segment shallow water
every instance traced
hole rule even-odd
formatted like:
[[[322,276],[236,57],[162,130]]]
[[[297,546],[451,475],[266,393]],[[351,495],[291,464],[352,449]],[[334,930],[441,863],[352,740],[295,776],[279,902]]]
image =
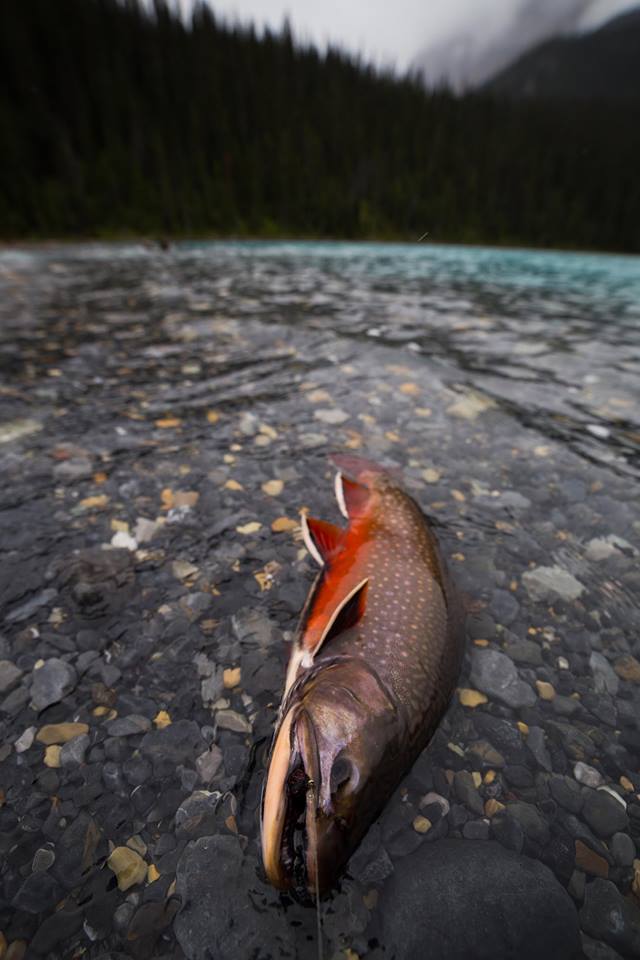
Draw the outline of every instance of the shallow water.
[[[607,823],[594,827],[592,787],[575,780],[578,760],[594,768],[591,781],[619,792],[627,811],[614,833],[640,837],[640,681],[632,657],[640,659],[637,480],[640,442],[640,261],[636,258],[416,245],[219,243],[182,245],[165,252],[134,246],[95,245],[0,252],[0,437],[2,564],[0,579],[0,656],[18,667],[0,698],[3,851],[0,930],[38,955],[99,957],[111,949],[142,957],[315,956],[315,916],[263,885],[256,859],[256,812],[266,750],[282,685],[288,643],[313,572],[294,522],[300,508],[337,520],[326,454],[343,447],[402,467],[408,488],[431,517],[469,610],[469,646],[460,688],[485,690],[478,707],[462,707],[458,695],[434,740],[365,842],[337,893],[324,906],[325,955],[404,956],[402,939],[390,923],[398,878],[424,870],[430,846],[448,836],[493,841],[544,862],[568,889],[580,915],[587,951],[601,939],[625,956],[634,956],[633,917],[616,933],[594,920],[610,892],[633,905],[634,866],[621,863]],[[61,754],[21,738],[28,729],[69,720],[88,724],[88,739]],[[36,664],[55,658],[71,664],[56,703],[31,707]],[[107,857],[134,837],[149,876],[120,891]],[[560,775],[575,782],[577,813],[562,805]],[[518,670],[506,693],[495,688],[499,671]],[[223,670],[240,667],[239,684],[225,687]],[[430,792],[446,799],[447,815],[423,799]],[[426,813],[432,828],[419,834],[412,824]],[[483,671],[487,651],[506,655]],[[159,735],[162,710],[172,723]],[[226,878],[211,884],[210,869]]]

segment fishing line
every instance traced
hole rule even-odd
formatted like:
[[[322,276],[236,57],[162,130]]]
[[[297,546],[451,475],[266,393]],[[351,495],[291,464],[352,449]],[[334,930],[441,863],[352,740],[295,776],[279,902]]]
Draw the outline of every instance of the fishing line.
[[[306,799],[307,803],[307,825],[311,832],[310,840],[312,845],[313,857],[313,865],[315,877],[315,890],[316,912],[317,928],[318,960],[323,960],[322,916],[321,912],[319,882],[318,859],[317,826],[315,815],[317,805],[316,800],[316,795],[315,784],[313,780],[308,779]],[[309,816],[310,809],[312,816]]]

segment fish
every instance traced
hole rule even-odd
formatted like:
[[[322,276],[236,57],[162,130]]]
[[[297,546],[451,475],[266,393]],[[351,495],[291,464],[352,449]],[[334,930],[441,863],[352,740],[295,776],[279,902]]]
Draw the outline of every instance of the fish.
[[[302,515],[303,540],[320,569],[303,608],[293,642],[262,795],[261,838],[263,868],[270,884],[305,899],[317,900],[335,886],[347,862],[401,780],[432,737],[455,689],[463,652],[462,608],[434,533],[417,502],[405,491],[396,472],[360,457],[337,453],[331,459],[336,468],[335,493],[346,527]]]

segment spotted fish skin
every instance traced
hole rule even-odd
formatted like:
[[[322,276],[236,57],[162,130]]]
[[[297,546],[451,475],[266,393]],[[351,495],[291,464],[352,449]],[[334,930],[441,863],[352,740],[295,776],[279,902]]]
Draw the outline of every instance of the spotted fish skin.
[[[462,654],[461,610],[436,539],[418,505],[393,478],[379,468],[377,473],[368,465],[357,473],[358,482],[368,487],[371,495],[365,507],[353,516],[342,535],[312,596],[308,620],[313,622],[316,611],[334,603],[336,592],[344,593],[355,583],[368,579],[365,610],[355,629],[333,639],[319,650],[314,659],[315,669],[339,656],[360,657],[373,668],[403,714],[409,739],[416,737],[418,746],[429,740],[452,694],[459,671]]]
[[[435,731],[455,687],[463,651],[462,614],[436,539],[420,508],[389,471],[353,456],[333,458],[339,470],[336,491],[349,525],[344,529],[307,518],[303,521],[306,545],[323,566],[305,605],[293,647],[263,800],[262,839],[264,869],[273,884],[284,889],[294,887],[296,870],[294,833],[305,820],[304,873],[308,892],[330,889],[359,841]],[[308,783],[306,807],[296,786]]]

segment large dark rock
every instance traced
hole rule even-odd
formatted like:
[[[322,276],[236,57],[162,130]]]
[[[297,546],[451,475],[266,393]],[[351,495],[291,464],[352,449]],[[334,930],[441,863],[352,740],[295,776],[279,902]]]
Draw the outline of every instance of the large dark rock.
[[[577,960],[581,955],[577,913],[569,896],[549,870],[540,863],[505,849],[492,842],[443,840],[425,847],[405,860],[388,882],[383,895],[381,911],[386,949],[398,960],[482,960],[540,960]]]
[[[277,909],[275,892],[264,887],[257,879],[254,860],[244,854],[237,838],[229,835],[205,836],[188,845],[178,865],[177,874],[177,892],[183,906],[175,921],[175,934],[188,960],[266,960],[270,957],[288,957],[293,955],[294,932],[286,917]]]
[[[640,909],[629,899],[624,898],[614,884],[608,880],[597,878],[586,886],[584,905],[580,914],[581,925],[585,932],[596,940],[602,940],[625,957],[635,958],[640,956]]]

